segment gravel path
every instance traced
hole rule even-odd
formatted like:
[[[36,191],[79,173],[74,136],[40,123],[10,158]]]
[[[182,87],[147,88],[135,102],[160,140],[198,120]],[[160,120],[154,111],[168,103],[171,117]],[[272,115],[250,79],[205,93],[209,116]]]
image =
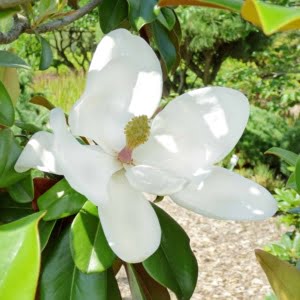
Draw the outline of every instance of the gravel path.
[[[199,267],[198,282],[192,300],[209,300],[213,299],[230,300],[262,300],[266,294],[270,291],[269,285],[255,258],[254,251],[255,248],[261,248],[266,244],[273,241],[278,240],[284,229],[279,229],[275,219],[259,222],[239,222],[214,220],[203,217],[182,208],[176,205],[171,201],[165,199],[160,205],[183,227],[190,237],[192,248],[197,258]],[[122,293],[122,298],[128,300],[131,298],[124,270],[118,274],[118,278]],[[172,297],[172,300],[177,298]]]

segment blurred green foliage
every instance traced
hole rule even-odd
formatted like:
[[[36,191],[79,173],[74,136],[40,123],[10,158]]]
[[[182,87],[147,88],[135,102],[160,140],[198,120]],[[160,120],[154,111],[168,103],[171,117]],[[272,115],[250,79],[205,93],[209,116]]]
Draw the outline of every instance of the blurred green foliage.
[[[71,70],[76,71],[86,71],[89,65],[92,55],[97,45],[96,41],[99,40],[102,34],[99,29],[97,12],[95,11],[88,15],[61,29],[43,34],[43,37],[50,43],[54,58],[52,67],[58,71],[67,71]],[[39,39],[36,37],[28,35],[21,35],[11,46],[20,57],[26,58],[27,62],[35,69],[38,69],[41,57],[41,47]]]
[[[300,153],[300,120],[298,119],[285,133],[283,137],[281,142],[280,147],[291,151],[296,153]]]
[[[57,106],[62,108],[66,112],[68,113],[74,103],[79,99],[82,94],[84,90],[85,82],[85,74],[82,72],[72,72],[64,73],[58,76],[57,74],[48,72],[46,75],[41,73],[36,76],[35,77],[32,84],[32,88],[34,93],[42,95]]]
[[[275,189],[275,198],[278,204],[278,208],[279,222],[287,226],[291,226],[289,230],[291,230],[282,235],[281,239],[279,241],[271,243],[265,246],[265,250],[278,257],[283,260],[287,261],[292,264],[296,265],[297,268],[300,269],[300,231],[299,233],[300,225],[300,195],[295,192],[297,191],[290,189],[283,188],[279,189]]]
[[[282,260],[288,261],[290,263],[297,266],[299,269],[300,265],[300,233],[296,232],[288,232],[284,234],[283,234],[280,240],[277,242],[269,244],[264,247],[265,250],[276,256]]]
[[[240,165],[246,165],[254,167],[258,162],[267,163],[274,167],[274,166],[278,166],[278,161],[275,157],[271,156],[264,155],[264,152],[270,148],[275,146],[279,146],[284,135],[288,128],[286,121],[281,117],[273,113],[263,109],[251,105],[251,111],[249,120],[245,131],[242,137],[236,147],[236,152],[240,154]]]
[[[265,36],[255,28],[235,14],[214,9],[209,9],[190,7],[176,10],[181,23],[182,34],[181,55],[182,60],[180,66],[167,83],[165,93],[173,91],[180,94],[186,90],[211,84],[231,87],[243,91],[249,98],[252,104],[287,117],[297,118],[299,113],[294,107],[300,102],[300,72],[299,68],[300,46],[300,31],[293,31],[276,34],[270,37]]]
[[[34,92],[32,84],[34,73],[31,71],[20,70],[19,73],[20,84],[21,90],[21,94],[16,106],[16,110],[17,120],[23,123],[29,123],[33,124],[38,127],[42,128],[46,128],[48,121],[48,110],[40,106],[35,105],[30,103],[30,99],[34,96]]]
[[[181,94],[186,89],[195,87],[197,85],[208,85],[213,83],[223,63],[230,57],[240,59],[248,59],[254,51],[264,46],[269,41],[257,29],[241,19],[240,15],[220,10],[190,7],[186,8],[180,8],[176,10],[181,24],[182,34],[181,55],[182,63],[169,82],[170,88]]]

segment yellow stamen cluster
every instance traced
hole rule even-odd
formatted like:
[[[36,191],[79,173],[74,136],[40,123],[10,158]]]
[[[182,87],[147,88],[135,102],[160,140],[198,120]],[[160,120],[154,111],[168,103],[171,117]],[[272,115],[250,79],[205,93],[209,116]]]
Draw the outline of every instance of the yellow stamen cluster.
[[[150,129],[149,122],[147,116],[143,115],[142,116],[134,117],[127,123],[124,130],[126,137],[126,146],[131,149],[133,149],[140,145],[144,143],[148,140],[150,133]]]

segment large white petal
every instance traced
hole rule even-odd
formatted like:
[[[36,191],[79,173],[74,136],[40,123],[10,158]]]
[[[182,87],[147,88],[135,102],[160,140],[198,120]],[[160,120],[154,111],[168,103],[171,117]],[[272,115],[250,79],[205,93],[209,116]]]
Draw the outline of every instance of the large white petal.
[[[167,107],[157,115],[153,121],[151,129],[151,135],[148,141],[136,149],[133,154],[133,158],[137,164],[142,164],[151,165],[175,172],[180,176],[189,176],[205,169],[226,156],[237,143],[243,132],[247,122],[249,114],[249,105],[246,97],[241,93],[232,89],[220,87],[208,87],[189,92],[178,97],[167,105]]]
[[[84,195],[95,204],[98,205],[106,197],[107,191],[107,185],[111,175],[122,167],[116,158],[108,155],[99,149],[97,151],[95,146],[90,146],[82,145],[72,136],[68,130],[64,114],[61,109],[55,109],[51,111],[50,120],[50,124],[54,132],[54,139],[55,155],[58,166],[69,183],[73,188]]]
[[[124,171],[119,171],[112,176],[108,186],[108,198],[106,202],[99,205],[99,215],[105,234],[110,246],[117,256],[123,260],[130,263],[135,263],[142,262],[155,252],[159,246],[161,238],[161,231],[158,219],[150,203],[141,192],[137,191],[130,186],[124,174]]]
[[[179,191],[184,187],[187,182],[187,180],[183,178],[175,176],[168,172],[149,166],[143,165],[139,165],[128,169],[125,174],[130,184],[136,189],[140,191],[156,195],[160,195],[162,196],[169,195],[175,193]]]
[[[273,216],[277,209],[277,203],[270,193],[266,189],[254,182],[226,169],[219,167],[213,167],[209,175],[203,180],[202,176],[198,181],[195,177],[194,182],[178,193],[171,195],[172,200],[184,207],[198,213],[212,218],[234,220],[262,220]]]
[[[15,168],[16,172],[24,172],[32,168],[35,168],[42,171],[61,175],[62,171],[57,163],[55,151],[54,146],[54,135],[48,132],[42,132],[42,131],[34,134],[29,141],[23,150],[16,163]]]
[[[123,132],[125,125],[132,116],[144,115],[151,116],[157,107],[161,97],[162,91],[162,74],[160,64],[155,54],[151,48],[142,38],[138,37],[123,29],[119,29],[110,33],[103,38],[99,44],[95,53],[88,73],[86,89],[83,95],[73,107],[70,114],[70,124],[72,132],[77,135],[86,136],[94,140],[101,145],[106,144],[108,148],[118,151],[124,146],[125,140]]]

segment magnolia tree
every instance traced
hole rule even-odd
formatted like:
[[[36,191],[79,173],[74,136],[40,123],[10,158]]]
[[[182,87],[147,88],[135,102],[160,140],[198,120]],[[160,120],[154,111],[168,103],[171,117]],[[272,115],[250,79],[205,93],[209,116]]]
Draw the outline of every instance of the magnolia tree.
[[[0,299],[122,299],[115,277],[122,265],[126,268],[133,299],[170,299],[169,290],[175,293],[178,299],[191,299],[196,285],[198,272],[197,262],[189,245],[189,238],[175,220],[156,204],[168,195],[178,205],[214,219],[259,221],[271,217],[277,210],[276,202],[265,188],[231,171],[216,165],[233,149],[244,131],[249,115],[249,102],[241,92],[223,87],[208,87],[190,91],[172,100],[165,106],[160,106],[164,78],[174,71],[179,62],[180,24],[174,10],[174,5],[196,5],[231,10],[262,29],[267,34],[282,30],[299,28],[300,11],[294,8],[282,7],[252,0],[240,1],[221,0],[199,1],[177,0],[145,1],[121,0],[63,1],[11,1],[1,0],[0,5],[1,30],[0,43],[9,44],[24,34],[34,34],[42,45],[40,69],[47,69],[52,63],[52,53],[48,42],[41,34],[67,25],[99,8],[101,30],[106,34],[100,41],[94,54],[87,74],[85,91],[67,115],[59,108],[55,108],[43,98],[35,99],[36,103],[51,109],[49,130],[41,131],[33,124],[24,124],[15,120],[14,103],[18,95],[15,68],[30,68],[23,60],[11,52],[7,46],[0,53],[0,164]],[[284,297],[297,289],[294,279],[278,289],[278,282],[283,282],[276,272],[269,273],[268,265],[272,260],[265,252],[256,252],[277,294]],[[298,278],[298,271],[289,266],[283,266],[284,271],[292,278]],[[289,155],[279,149],[272,149],[272,153],[288,159]],[[29,134],[20,136],[16,132],[18,126]]]

